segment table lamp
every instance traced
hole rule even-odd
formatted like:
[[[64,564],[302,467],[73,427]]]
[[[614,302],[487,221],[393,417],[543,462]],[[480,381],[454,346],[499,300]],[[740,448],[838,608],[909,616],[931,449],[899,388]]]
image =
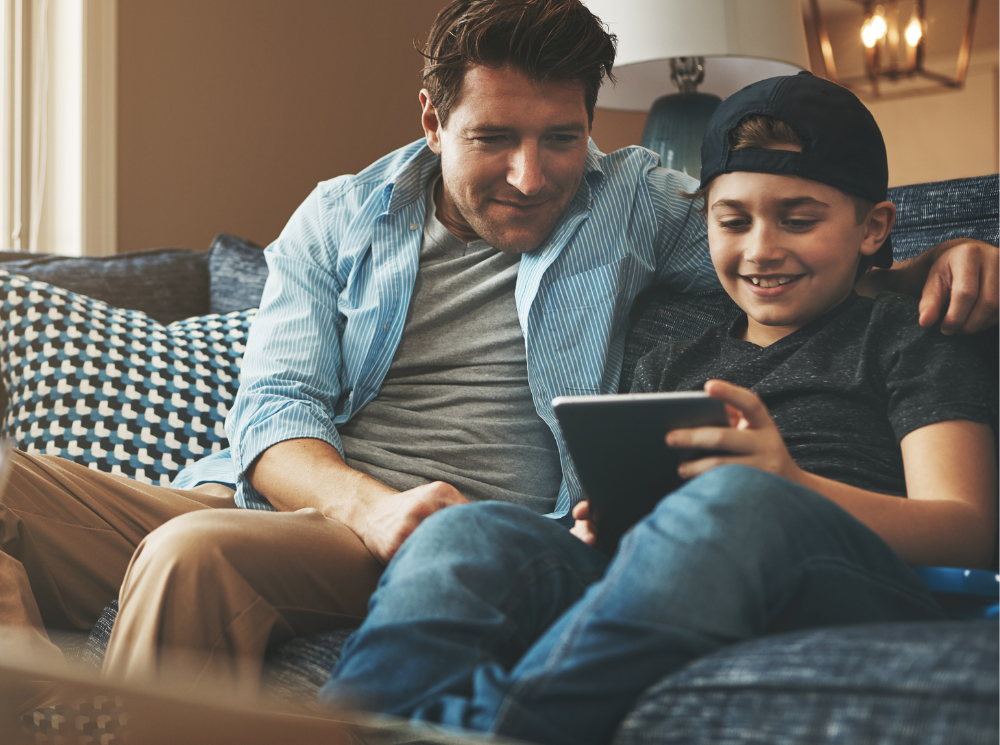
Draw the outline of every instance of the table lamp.
[[[618,53],[614,71],[618,83],[603,85],[596,106],[609,109],[650,110],[640,144],[660,154],[662,165],[700,177],[700,145],[709,119],[722,98],[753,82],[810,68],[800,0],[584,0],[589,9],[605,22],[618,39]],[[673,80],[680,92],[665,95]]]

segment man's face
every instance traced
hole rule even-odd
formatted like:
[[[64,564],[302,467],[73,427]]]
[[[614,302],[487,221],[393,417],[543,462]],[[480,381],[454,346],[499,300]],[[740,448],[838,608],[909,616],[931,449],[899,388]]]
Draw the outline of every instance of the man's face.
[[[450,114],[446,127],[442,127],[426,90],[421,91],[422,121],[430,148],[441,156],[443,186],[435,195],[438,219],[453,233],[467,242],[480,238],[501,251],[512,253],[530,252],[543,243],[574,196],[582,179],[588,144],[589,126],[582,84],[536,82],[515,69],[474,66],[466,72],[459,97]]]
[[[748,315],[747,340],[765,346],[793,332],[845,299],[853,288],[859,256],[874,254],[880,242],[865,223],[858,225],[852,200],[836,188],[794,176],[741,172],[720,175],[712,182],[708,196],[708,238],[713,264],[725,290]]]

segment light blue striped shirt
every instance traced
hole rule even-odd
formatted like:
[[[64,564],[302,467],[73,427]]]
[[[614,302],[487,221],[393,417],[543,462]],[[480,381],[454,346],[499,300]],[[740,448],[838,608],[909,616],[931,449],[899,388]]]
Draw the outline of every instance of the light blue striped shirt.
[[[202,460],[182,472],[172,485],[182,489],[205,481],[236,482],[236,501],[242,508],[273,509],[241,474],[269,447],[291,438],[316,438],[343,451],[337,428],[376,396],[399,343],[418,267],[428,179],[438,172],[440,160],[422,140],[387,155],[359,174],[319,183],[266,252],[269,274],[259,311],[251,327],[236,399],[225,426],[232,448]],[[617,391],[631,306],[637,294],[652,283],[664,283],[681,292],[698,292],[719,286],[707,250],[705,222],[677,192],[696,189],[694,179],[660,167],[655,154],[634,146],[605,155],[591,141],[580,189],[543,245],[522,256],[514,295],[526,347],[529,383],[537,412],[554,432],[564,473],[553,517],[564,516],[581,497],[579,481],[561,439],[550,403],[555,396]]]

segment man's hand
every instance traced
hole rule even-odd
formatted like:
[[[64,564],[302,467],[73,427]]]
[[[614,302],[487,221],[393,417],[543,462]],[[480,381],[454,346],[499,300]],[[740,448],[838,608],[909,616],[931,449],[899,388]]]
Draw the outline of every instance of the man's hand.
[[[919,322],[921,326],[929,327],[941,319],[941,330],[943,334],[972,333],[997,324],[1000,302],[998,284],[998,248],[979,241],[960,239],[941,244],[944,249],[931,268],[921,296]]]
[[[760,398],[751,391],[721,380],[709,380],[703,388],[709,396],[725,402],[732,427],[704,427],[674,430],[666,434],[666,444],[671,447],[685,449],[690,448],[723,451],[723,453],[685,462],[678,467],[678,474],[686,480],[719,466],[729,464],[746,465],[797,481],[800,470],[791,458],[777,428]]]
[[[575,521],[574,526],[569,532],[588,545],[592,546],[596,546],[597,540],[593,524],[590,520],[589,502],[585,500],[577,503],[572,510],[572,515]]]
[[[467,499],[454,487],[444,482],[438,481],[416,487],[407,491],[381,496],[368,504],[360,524],[355,530],[375,557],[383,564],[388,563],[402,544],[423,520],[439,510],[449,506],[468,503]]]
[[[344,523],[356,533],[379,562],[387,564],[403,542],[425,518],[444,507],[469,501],[450,484],[435,482],[399,492],[348,466],[334,447],[320,440],[304,438],[284,441],[267,449],[247,472],[251,482],[279,511],[292,511],[308,508],[318,509],[325,517]]]
[[[941,331],[946,334],[973,333],[997,324],[1000,302],[998,284],[1000,273],[1000,251],[997,247],[972,239],[955,239],[938,245],[915,258],[897,263],[890,270],[871,270],[857,282],[856,289],[861,294],[873,297],[882,292],[899,292],[920,298],[919,323],[926,328],[941,320]]]

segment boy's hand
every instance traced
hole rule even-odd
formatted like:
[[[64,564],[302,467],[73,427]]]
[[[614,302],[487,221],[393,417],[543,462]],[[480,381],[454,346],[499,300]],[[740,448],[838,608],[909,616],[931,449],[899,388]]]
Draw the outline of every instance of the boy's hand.
[[[594,530],[594,526],[590,519],[589,505],[588,501],[581,501],[574,506],[572,513],[575,523],[570,532],[585,543],[592,546],[596,546],[597,539]]]
[[[721,380],[709,380],[703,388],[709,396],[724,402],[729,413],[732,427],[706,427],[673,430],[666,435],[666,445],[676,448],[691,448],[724,451],[724,453],[684,462],[677,469],[682,478],[689,479],[721,465],[736,464],[749,466],[794,480],[798,477],[799,469],[790,456],[779,432],[761,399],[749,390]]]

